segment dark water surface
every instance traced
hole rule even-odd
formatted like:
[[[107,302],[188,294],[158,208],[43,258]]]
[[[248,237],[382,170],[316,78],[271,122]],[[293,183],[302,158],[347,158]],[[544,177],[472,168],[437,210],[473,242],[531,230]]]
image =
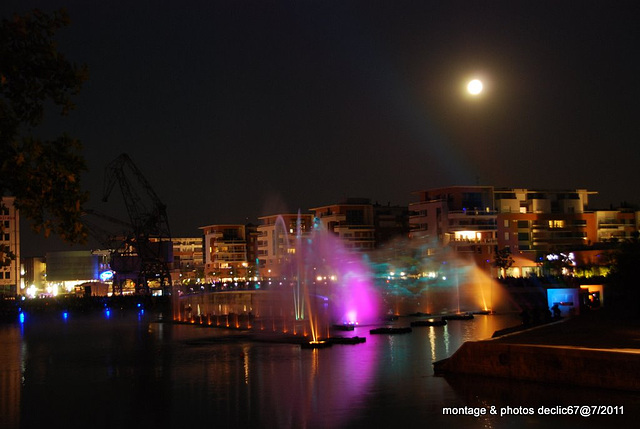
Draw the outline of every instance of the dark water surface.
[[[56,317],[0,326],[0,428],[82,427],[87,428],[352,428],[455,427],[466,428],[541,427],[634,427],[640,413],[640,394],[564,387],[490,379],[433,377],[432,362],[451,356],[464,341],[488,338],[496,330],[516,324],[518,319],[512,315],[477,316],[473,321],[452,321],[445,327],[416,327],[410,335],[369,335],[369,327],[360,327],[348,335],[367,336],[367,342],[359,345],[335,345],[330,349],[302,350],[296,345],[249,341],[245,338],[228,338],[232,331],[156,322],[156,315],[131,312],[109,315]],[[617,415],[587,417],[538,415],[537,408],[544,405],[550,407],[573,405],[618,405]],[[444,407],[468,407],[470,411],[486,410],[486,415],[443,415]],[[502,408],[511,407],[511,412],[525,412],[534,407],[534,415],[489,415],[492,405],[499,413]],[[397,325],[408,326],[412,318],[399,318]]]

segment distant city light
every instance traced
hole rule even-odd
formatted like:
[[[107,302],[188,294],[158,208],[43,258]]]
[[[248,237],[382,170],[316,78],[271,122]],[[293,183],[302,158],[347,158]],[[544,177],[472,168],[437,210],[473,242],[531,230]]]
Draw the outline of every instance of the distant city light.
[[[36,287],[32,284],[26,291],[27,295],[31,298],[35,298],[37,291]]]
[[[114,275],[113,271],[109,270],[108,270],[101,273],[100,274],[100,279],[104,282],[111,280],[112,280]]]

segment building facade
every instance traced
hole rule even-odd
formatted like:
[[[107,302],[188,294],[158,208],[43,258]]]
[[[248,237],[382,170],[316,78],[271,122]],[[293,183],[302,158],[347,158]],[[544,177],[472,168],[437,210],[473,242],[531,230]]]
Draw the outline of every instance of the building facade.
[[[598,241],[596,215],[593,211],[589,211],[588,204],[589,196],[595,193],[584,189],[568,190],[546,190],[506,189],[495,189],[495,204],[499,211],[498,222],[498,245],[502,248],[507,247],[514,251],[529,251],[543,253],[579,248],[591,245]]]
[[[204,262],[203,241],[203,237],[180,237],[178,238],[172,238],[173,254],[173,262],[172,277],[174,281],[178,280],[182,282],[189,281],[195,281],[199,278],[204,278]]]
[[[433,240],[434,245],[451,246],[460,254],[473,255],[478,265],[487,267],[492,260],[497,249],[509,249],[514,256],[515,266],[519,272],[535,272],[539,261],[546,254],[586,248],[599,241],[599,225],[597,213],[589,210],[589,196],[596,193],[585,189],[565,190],[547,190],[516,188],[495,188],[491,186],[454,186],[416,192],[419,200],[410,205],[411,237]],[[603,214],[602,219],[615,219],[617,229],[623,219],[629,230],[615,229],[620,234],[628,234],[634,222],[629,215],[611,214],[607,217]]]
[[[220,282],[224,283],[231,282],[245,282],[250,276],[250,266],[248,258],[247,245],[247,230],[245,225],[237,224],[223,224],[219,225],[212,225],[201,227],[204,235],[204,273],[206,281],[216,283]]]
[[[2,263],[0,269],[0,298],[14,298],[19,294],[24,293],[24,285],[21,281],[20,242],[20,231],[19,212],[15,205],[15,197],[2,197],[0,204],[0,257],[2,257]]]
[[[498,213],[495,209],[493,198],[493,187],[487,186],[453,186],[449,187],[415,192],[418,197],[418,201],[410,204],[410,238],[415,239],[420,239],[431,242],[433,246],[449,246],[454,248],[456,252],[467,256],[479,263],[485,264],[491,259],[495,247],[498,243],[497,236]]]
[[[369,199],[355,198],[348,198],[337,204],[316,207],[310,209],[321,224],[321,227],[339,237],[346,249],[354,251],[372,251],[375,247],[375,238],[374,209]]]
[[[41,290],[37,283],[29,284],[26,291],[28,297],[67,295],[71,294],[82,295],[106,295],[111,284],[112,276],[104,277],[107,273],[112,274],[109,261],[110,255],[108,251],[101,251],[79,250],[77,251],[68,251],[50,252],[46,253],[44,268],[46,272],[46,279]],[[36,260],[33,265],[25,265],[25,279],[31,279],[39,276],[43,267],[42,263]]]
[[[629,208],[622,208],[615,210],[599,210],[595,212],[597,225],[597,242],[616,242],[631,239],[640,229],[640,212],[634,210]]]

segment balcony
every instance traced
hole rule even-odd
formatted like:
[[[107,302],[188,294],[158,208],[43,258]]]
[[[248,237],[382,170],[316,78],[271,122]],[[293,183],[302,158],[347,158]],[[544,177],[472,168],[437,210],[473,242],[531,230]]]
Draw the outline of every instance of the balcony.
[[[497,238],[489,238],[477,239],[455,238],[451,238],[449,242],[451,243],[460,244],[497,244],[498,242]]]
[[[623,227],[628,226],[632,227],[635,224],[632,222],[626,222],[623,220],[606,220],[604,221],[599,221],[598,224],[598,228],[605,229],[610,229]]]
[[[496,217],[499,211],[493,210],[475,210],[467,209],[469,210],[449,211],[448,214],[449,218],[456,217],[463,217],[480,216],[484,217],[491,216]]]
[[[239,244],[245,244],[246,240],[239,238],[226,238],[228,239],[222,238],[217,238],[215,241],[216,246],[230,245]]]
[[[469,225],[453,225],[448,228],[449,232],[473,231],[497,231],[497,225],[493,224],[494,225],[484,225],[473,224]]]
[[[336,221],[345,221],[346,219],[346,214],[328,212],[324,212],[317,215],[317,217],[321,218],[322,219],[332,218]]]

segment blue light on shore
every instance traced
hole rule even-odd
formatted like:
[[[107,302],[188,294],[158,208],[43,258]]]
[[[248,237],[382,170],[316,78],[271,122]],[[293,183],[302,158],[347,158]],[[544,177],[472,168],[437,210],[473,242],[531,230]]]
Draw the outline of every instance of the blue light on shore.
[[[105,316],[108,320],[110,317],[110,310],[108,307],[105,311]]]
[[[68,311],[67,313],[66,311],[62,313],[62,316],[65,321],[68,319]]]
[[[19,321],[22,325],[25,321],[25,313],[21,312],[19,314]]]

